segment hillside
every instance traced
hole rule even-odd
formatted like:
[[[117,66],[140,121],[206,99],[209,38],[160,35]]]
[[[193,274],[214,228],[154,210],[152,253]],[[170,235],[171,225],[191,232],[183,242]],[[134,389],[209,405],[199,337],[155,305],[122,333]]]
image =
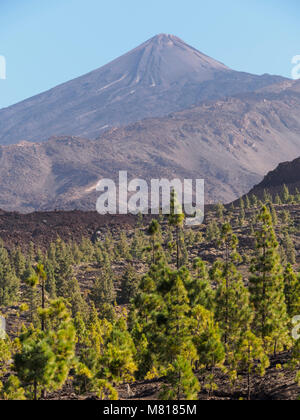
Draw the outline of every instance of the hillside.
[[[290,162],[280,163],[276,169],[268,173],[260,184],[259,184],[252,189],[249,194],[250,195],[254,194],[260,197],[264,194],[264,191],[268,191],[274,196],[282,193],[283,186],[285,185],[289,188],[290,193],[295,194],[297,189],[300,190],[300,157]]]
[[[220,100],[204,102],[199,106],[175,113],[163,118],[147,119],[122,128],[109,130],[96,140],[88,140],[75,137],[53,138],[46,142],[37,144],[26,142],[9,146],[0,146],[0,208],[6,210],[28,212],[36,210],[73,209],[94,210],[97,196],[95,192],[95,186],[102,177],[116,179],[120,170],[127,170],[129,178],[139,177],[148,180],[156,177],[204,178],[206,182],[206,202],[229,202],[249,191],[252,186],[260,182],[265,174],[284,160],[291,160],[299,155],[300,133],[300,82],[285,82],[284,83],[263,89],[255,93],[243,94]]]

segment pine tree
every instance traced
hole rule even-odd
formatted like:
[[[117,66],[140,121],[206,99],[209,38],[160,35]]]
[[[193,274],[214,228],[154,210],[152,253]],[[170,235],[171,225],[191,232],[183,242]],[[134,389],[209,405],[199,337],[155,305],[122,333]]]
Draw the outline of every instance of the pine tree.
[[[5,306],[10,305],[16,302],[18,297],[20,282],[16,276],[10,262],[8,252],[0,242],[0,306]]]
[[[258,206],[258,197],[257,199],[256,195],[253,194],[251,198],[253,208],[256,209]]]
[[[137,295],[134,301],[134,308],[138,313],[139,318],[142,323],[147,327],[151,324],[151,317],[160,307],[164,306],[164,302],[157,290],[159,282],[164,278],[168,276],[168,271],[166,267],[163,263],[161,263],[154,266],[152,266],[148,274],[143,277],[139,286],[139,290]]]
[[[29,259],[26,259],[25,268],[25,270],[23,274],[23,280],[26,284],[26,280],[30,277],[35,274],[35,271]]]
[[[0,336],[0,379],[6,375],[9,370],[10,361],[12,356],[12,344],[7,335],[4,337]]]
[[[36,258],[35,260],[36,253],[35,246],[33,242],[30,242],[29,247],[28,254],[28,258],[30,262],[31,265],[34,265],[36,262]]]
[[[131,300],[135,298],[138,292],[138,288],[141,280],[140,277],[132,265],[129,265],[123,275],[122,280],[122,296],[123,302],[128,304]]]
[[[250,284],[249,287],[251,294],[251,301],[255,308],[254,331],[257,336],[262,339],[266,348],[273,344],[274,353],[276,354],[278,349],[282,348],[282,344],[287,342],[288,331],[287,326],[288,321],[285,301],[282,268],[278,251],[278,244],[272,223],[272,218],[267,208],[264,205],[258,217],[260,226],[256,234],[256,255],[253,261],[251,269],[252,275],[249,280]]]
[[[122,231],[120,235],[119,241],[117,243],[117,251],[118,253],[122,259],[129,260],[130,258],[130,246],[128,242],[128,239],[125,233],[125,232]]]
[[[164,386],[162,391],[160,394],[160,398],[163,400],[175,400],[179,401],[184,400],[197,400],[200,389],[200,385],[197,379],[194,374],[191,366],[188,360],[187,360],[182,356],[178,356],[174,362],[169,366],[166,377],[168,384]]]
[[[249,294],[243,283],[242,277],[236,267],[236,263],[240,261],[240,257],[236,250],[238,243],[237,237],[233,233],[230,224],[226,224],[222,227],[221,240],[220,245],[224,253],[224,260],[215,263],[211,272],[211,276],[218,284],[215,300],[216,307],[215,312],[216,320],[219,324],[222,332],[222,340],[226,349],[227,362],[234,357],[235,347],[243,332],[247,330],[251,324],[252,314],[249,302]]]
[[[169,274],[169,270],[163,262],[159,261],[157,265],[152,265],[148,274],[143,277],[140,283],[138,292],[131,307],[129,319],[130,321],[130,329],[132,333],[136,347],[142,349],[142,353],[138,353],[139,369],[138,373],[139,377],[143,377],[155,367],[157,367],[157,360],[162,350],[162,341],[164,338],[166,317],[165,312],[166,303],[161,293],[158,292],[158,287],[161,282],[167,281]]]
[[[245,225],[245,220],[246,216],[244,208],[242,208],[240,212],[239,222],[239,226],[242,227]]]
[[[103,379],[97,379],[94,383],[93,387],[93,391],[96,393],[97,397],[101,400],[112,400],[110,401],[118,400],[118,393],[117,391],[107,380]]]
[[[25,273],[26,264],[26,260],[20,248],[18,247],[13,253],[12,258],[13,264],[15,271],[15,273],[18,278],[19,279],[23,279],[24,271]]]
[[[178,202],[176,195],[175,190],[172,190],[170,204],[170,211],[169,222],[170,226],[174,226],[176,231],[176,236],[177,258],[177,263],[176,265],[178,270],[180,267],[180,257],[181,253],[180,242],[180,236],[183,226],[185,217],[182,211],[182,209],[179,203]]]
[[[143,362],[147,367],[146,373],[142,368],[145,374],[156,368],[162,373],[165,368],[176,359],[178,355],[183,355],[193,364],[197,359],[197,353],[192,341],[190,310],[187,290],[184,283],[190,283],[190,276],[188,272],[185,268],[174,272],[162,262],[159,265],[153,266],[147,276],[142,279],[131,313],[131,327],[136,333],[135,341],[139,347],[143,344],[137,337],[143,337],[143,343],[148,343],[143,356]]]
[[[182,233],[180,237],[180,242],[181,254],[180,265],[181,267],[188,266],[189,264],[189,255],[187,247],[185,241],[185,237],[183,233]]]
[[[37,310],[39,306],[38,295],[37,287],[38,285],[38,278],[35,272],[33,270],[33,274],[30,276],[25,280],[26,290],[25,295],[29,301],[30,322],[33,323],[36,321]]]
[[[44,267],[40,262],[36,267],[35,271],[36,271],[37,280],[37,284],[39,284],[41,288],[41,308],[44,309],[45,309],[46,301],[46,291],[45,289],[47,276],[46,275],[46,271],[45,273]],[[45,331],[45,323],[44,319],[41,320],[42,324],[42,328],[41,326],[42,331]]]
[[[116,294],[114,286],[114,280],[111,268],[107,265],[101,270],[101,276],[96,278],[94,285],[91,292],[91,298],[95,304],[98,309],[104,304],[112,304],[116,298]]]
[[[44,259],[44,255],[41,249],[39,248],[37,248],[35,256],[35,261],[37,265],[39,265],[43,263]]]
[[[292,224],[293,223],[291,217],[290,212],[288,210],[284,210],[281,214],[282,223],[286,229],[288,231],[289,231]]]
[[[12,375],[9,376],[9,377],[2,388],[2,390],[0,385],[0,399],[4,400],[5,401],[19,401],[26,400],[25,394],[25,390],[22,388],[19,380],[16,376]],[[1,386],[1,381],[0,384]]]
[[[206,263],[199,258],[195,258],[193,265],[194,273],[190,281],[186,283],[186,287],[188,291],[188,295],[190,302],[191,307],[198,305],[200,305],[207,309],[212,309],[214,306],[214,293],[212,289]]]
[[[280,244],[278,251],[280,257],[280,261],[282,266],[286,266],[288,263],[286,253],[284,247],[281,245]]]
[[[282,202],[280,197],[278,193],[275,198],[275,204],[278,205],[282,205]]]
[[[104,245],[104,251],[106,252],[110,259],[113,259],[115,256],[114,250],[115,248],[115,244],[114,240],[110,231],[109,231],[106,236],[105,238]]]
[[[78,362],[76,365],[76,371],[74,381],[74,387],[81,395],[93,391],[99,370],[102,369],[101,360],[105,337],[109,335],[113,326],[107,321],[104,326],[98,317],[97,310],[92,302],[90,310],[89,318],[85,321],[80,313],[77,313],[74,324],[77,332],[78,341],[77,348],[77,356]]]
[[[284,277],[284,287],[285,299],[287,308],[287,312],[290,318],[297,316],[300,312],[300,280],[299,276],[295,273],[291,264],[288,264],[285,269],[283,277]]]
[[[198,231],[195,236],[195,244],[199,244],[203,243],[204,239],[203,234],[202,232]],[[194,245],[193,243],[192,245]]]
[[[103,248],[101,243],[97,243],[95,246],[94,254],[95,258],[95,260],[97,263],[98,268],[101,268],[104,260],[104,255]]]
[[[207,369],[212,369],[212,374],[214,374],[214,368],[222,366],[225,360],[225,353],[221,338],[221,332],[218,325],[215,322],[213,313],[199,305],[192,310],[193,328],[193,341],[199,357],[199,365]]]
[[[245,206],[247,210],[251,209],[251,204],[248,194],[245,199],[246,204],[245,205]]]
[[[76,242],[72,242],[71,247],[71,252],[73,257],[74,263],[78,265],[79,264],[83,261],[83,255],[79,247]]]
[[[55,245],[55,276],[57,293],[58,297],[63,297],[67,295],[68,291],[68,281],[73,277],[72,258],[70,252],[68,252],[66,245],[59,238]]]
[[[264,377],[266,369],[270,366],[269,360],[264,350],[263,341],[255,336],[252,332],[248,331],[244,335],[241,339],[239,344],[238,363],[238,367],[242,372],[244,369],[247,373],[247,387],[248,391],[247,396],[248,400],[251,400],[251,396],[252,388],[251,380],[254,373],[258,373]]]
[[[68,281],[68,294],[64,297],[67,298],[70,305],[71,305],[71,309],[73,317],[75,317],[77,313],[81,313],[84,318],[86,319],[88,315],[89,310],[87,302],[85,300],[83,295],[78,281],[76,278],[73,278]]]
[[[23,332],[20,337],[20,343],[21,349],[15,356],[15,361],[14,359],[15,366],[19,379],[28,387],[29,385],[33,387],[33,399],[37,401],[38,397],[39,387],[50,388],[52,377],[52,369],[54,369],[55,360],[55,356],[46,338],[44,333],[31,327]]]
[[[162,351],[162,359],[171,363],[180,355],[187,355],[188,352],[191,356],[190,362],[192,362],[196,355],[196,351],[192,344],[191,325],[191,321],[189,314],[190,309],[187,290],[184,286],[183,278],[185,274],[182,270],[178,272],[169,272],[169,291],[164,296],[166,306],[164,315],[165,327],[164,344],[161,349]]]
[[[288,204],[290,201],[290,193],[288,188],[285,184],[283,187],[282,197],[283,201],[284,204]]]
[[[155,219],[153,219],[148,229],[148,234],[149,234],[151,238],[152,256],[152,263],[155,264],[155,252],[156,246],[155,248],[156,239],[160,229],[160,226],[157,220]]]
[[[277,214],[275,208],[271,202],[270,207],[271,213],[273,226],[277,226],[278,224],[278,219]]]
[[[220,230],[215,220],[214,220],[209,223],[209,224],[206,231],[206,240],[209,242],[215,241],[219,240],[220,234]]]
[[[122,384],[123,383],[134,382],[134,376],[133,376],[137,369],[137,367],[134,360],[136,351],[133,340],[128,331],[126,319],[126,314],[122,315],[113,327],[104,347],[104,352],[101,361],[103,368],[101,376],[113,384],[113,386]]]
[[[137,218],[137,226],[138,228],[142,228],[143,226],[144,217],[142,213],[140,211]]]
[[[263,196],[263,200],[264,204],[272,204],[272,197],[268,191],[266,190],[264,190]]]
[[[14,365],[19,379],[25,388],[32,388],[32,395],[34,400],[38,399],[40,394],[40,390],[57,390],[61,388],[65,382],[67,378],[75,356],[75,342],[76,344],[75,330],[72,323],[71,318],[62,301],[54,301],[45,312],[42,316],[47,318],[52,328],[47,331],[42,331],[33,327],[25,328],[20,336],[20,345],[18,350],[14,357]]]
[[[184,238],[184,242],[189,246],[194,246],[194,245],[196,241],[196,235],[194,231],[195,230],[189,229],[188,228],[185,232]],[[197,243],[198,241],[198,236],[197,238]]]
[[[223,205],[224,204],[218,203],[217,206],[216,210],[217,216],[220,222],[223,222],[224,220],[224,213],[225,209]]]
[[[131,309],[129,316],[128,322],[130,333],[135,345],[136,350],[135,361],[137,366],[136,379],[153,379],[159,377],[156,367],[154,367],[153,354],[149,352],[149,343],[146,334],[143,330],[143,325],[139,321],[136,311]]]
[[[298,384],[299,387],[300,385],[300,337],[299,339],[294,341],[294,344],[292,350],[291,359],[288,364],[287,367],[293,371],[294,373],[295,371],[295,377],[296,381]]]
[[[79,248],[80,250],[82,261],[89,263],[94,261],[94,248],[93,244],[87,237],[83,238]]]
[[[291,264],[291,265],[295,265],[296,263],[296,255],[294,243],[292,239],[287,231],[285,231],[284,237],[282,243],[283,241],[283,245],[285,252],[285,254],[287,258],[287,262]]]
[[[57,298],[56,287],[55,272],[55,268],[52,261],[51,260],[47,258],[45,262],[45,266],[46,278],[45,288],[51,300],[52,299],[53,300]]]
[[[132,257],[132,258],[140,260],[144,259],[143,258],[145,245],[144,247],[144,238],[143,233],[139,230],[136,229],[134,233],[133,239],[131,245],[130,253]]]

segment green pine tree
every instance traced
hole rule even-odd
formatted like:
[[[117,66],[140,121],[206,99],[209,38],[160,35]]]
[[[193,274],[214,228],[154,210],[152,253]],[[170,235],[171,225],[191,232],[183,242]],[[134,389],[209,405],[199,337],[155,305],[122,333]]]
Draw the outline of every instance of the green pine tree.
[[[5,306],[10,305],[17,302],[20,285],[20,282],[15,273],[11,265],[8,253],[4,247],[2,243],[0,243],[0,306]]]
[[[199,258],[195,258],[193,265],[193,275],[190,281],[186,283],[186,287],[188,291],[188,295],[190,302],[191,307],[198,305],[200,305],[207,309],[212,309],[214,306],[214,292],[211,286],[210,281],[209,275],[206,263]]]
[[[1,389],[1,381],[0,384],[0,399],[4,400],[5,401],[19,401],[26,400],[25,391],[21,386],[21,384],[19,380],[16,376],[12,375],[11,374]]]
[[[170,202],[170,211],[169,222],[170,226],[171,226],[175,227],[176,235],[177,260],[176,266],[178,270],[180,267],[180,259],[181,255],[180,238],[181,232],[183,228],[185,216],[182,211],[181,205],[179,203],[177,199],[175,190],[172,190]]]
[[[166,380],[168,384],[164,386],[162,391],[160,394],[160,399],[165,400],[173,400],[177,401],[186,400],[197,400],[200,389],[200,385],[197,379],[194,374],[191,366],[188,360],[186,360],[184,356],[178,356],[174,361],[169,367],[167,371]]]
[[[288,264],[285,270],[283,275],[284,279],[284,287],[285,299],[287,308],[287,312],[290,318],[291,318],[300,314],[300,276],[295,273],[291,264]]]
[[[47,309],[43,310],[42,317],[47,319],[52,328],[46,331],[42,331],[33,327],[24,328],[19,340],[19,346],[18,350],[14,356],[14,365],[19,379],[23,385],[28,391],[29,395],[36,401],[41,394],[41,391],[52,391],[61,389],[68,377],[69,372],[74,362],[76,338],[75,331],[70,315],[62,301],[53,301]]]
[[[251,271],[252,275],[249,280],[250,284],[249,287],[251,294],[251,301],[255,308],[255,316],[253,325],[255,334],[262,339],[266,348],[273,346],[274,354],[287,342],[288,332],[288,323],[287,310],[285,302],[283,277],[282,272],[283,272],[278,251],[278,244],[272,223],[272,218],[270,213],[264,205],[258,217],[259,228],[256,234],[256,254],[251,267]]]
[[[114,279],[112,271],[109,265],[106,265],[101,272],[101,276],[96,278],[96,279],[91,292],[91,298],[95,304],[98,309],[104,304],[112,304],[116,298],[116,294],[114,284]]]
[[[248,329],[251,323],[252,317],[252,312],[249,303],[249,294],[243,282],[242,276],[237,269],[236,264],[242,260],[237,251],[238,239],[233,233],[231,226],[226,223],[222,228],[220,245],[224,255],[223,261],[216,262],[211,272],[211,276],[218,284],[216,292],[215,303],[216,306],[215,311],[216,320],[219,324],[222,332],[222,340],[226,349],[227,363],[231,359],[233,359],[236,345],[244,331]]]
[[[122,298],[123,302],[128,304],[131,300],[135,298],[138,292],[138,289],[141,279],[139,275],[136,271],[132,265],[129,265],[123,275],[122,280]]]
[[[237,359],[238,361],[238,367],[241,371],[245,370],[247,373],[247,399],[251,401],[252,385],[252,377],[254,373],[258,373],[262,376],[264,376],[266,371],[270,364],[267,356],[264,349],[263,341],[255,336],[252,332],[248,331],[244,335],[241,339],[239,345],[239,351]]]

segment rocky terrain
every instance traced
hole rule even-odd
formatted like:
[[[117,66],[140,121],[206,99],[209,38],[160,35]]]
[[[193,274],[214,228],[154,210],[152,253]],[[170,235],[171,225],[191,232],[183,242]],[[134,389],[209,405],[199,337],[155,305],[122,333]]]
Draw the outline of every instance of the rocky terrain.
[[[97,197],[95,189],[97,183],[103,176],[117,180],[119,170],[127,170],[129,179],[137,177],[148,180],[159,177],[174,178],[204,178],[206,183],[206,202],[228,202],[248,192],[253,186],[261,181],[266,173],[283,161],[293,159],[299,155],[300,135],[300,82],[285,82],[284,83],[263,89],[255,93],[243,94],[235,97],[205,102],[190,109],[171,114],[167,117],[147,119],[122,128],[109,130],[96,140],[88,140],[75,137],[53,138],[47,142],[35,144],[26,142],[9,146],[0,146],[0,208],[9,211],[31,212],[37,210],[72,209],[94,210]]]
[[[136,217],[132,216],[101,216],[95,212],[83,212],[79,211],[67,212],[54,212],[34,213],[25,215],[16,213],[9,213],[0,211],[0,239],[4,242],[7,247],[11,249],[19,246],[26,250],[31,242],[45,250],[51,241],[55,241],[58,237],[67,242],[70,240],[80,242],[83,237],[87,237],[91,239],[97,232],[109,229],[115,231],[121,228],[129,229],[136,225]]]

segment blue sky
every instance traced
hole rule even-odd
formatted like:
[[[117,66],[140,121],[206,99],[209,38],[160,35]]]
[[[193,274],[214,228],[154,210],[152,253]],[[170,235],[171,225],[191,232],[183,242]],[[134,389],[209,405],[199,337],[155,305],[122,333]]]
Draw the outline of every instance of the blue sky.
[[[260,74],[267,73],[284,75],[290,78],[292,66],[291,61],[293,56],[300,55],[300,4],[298,0],[139,0],[0,0],[0,55],[5,56],[7,65],[7,80],[0,80],[0,108],[13,104],[101,66],[131,49],[158,33],[170,33],[178,36],[201,51],[235,69]]]

